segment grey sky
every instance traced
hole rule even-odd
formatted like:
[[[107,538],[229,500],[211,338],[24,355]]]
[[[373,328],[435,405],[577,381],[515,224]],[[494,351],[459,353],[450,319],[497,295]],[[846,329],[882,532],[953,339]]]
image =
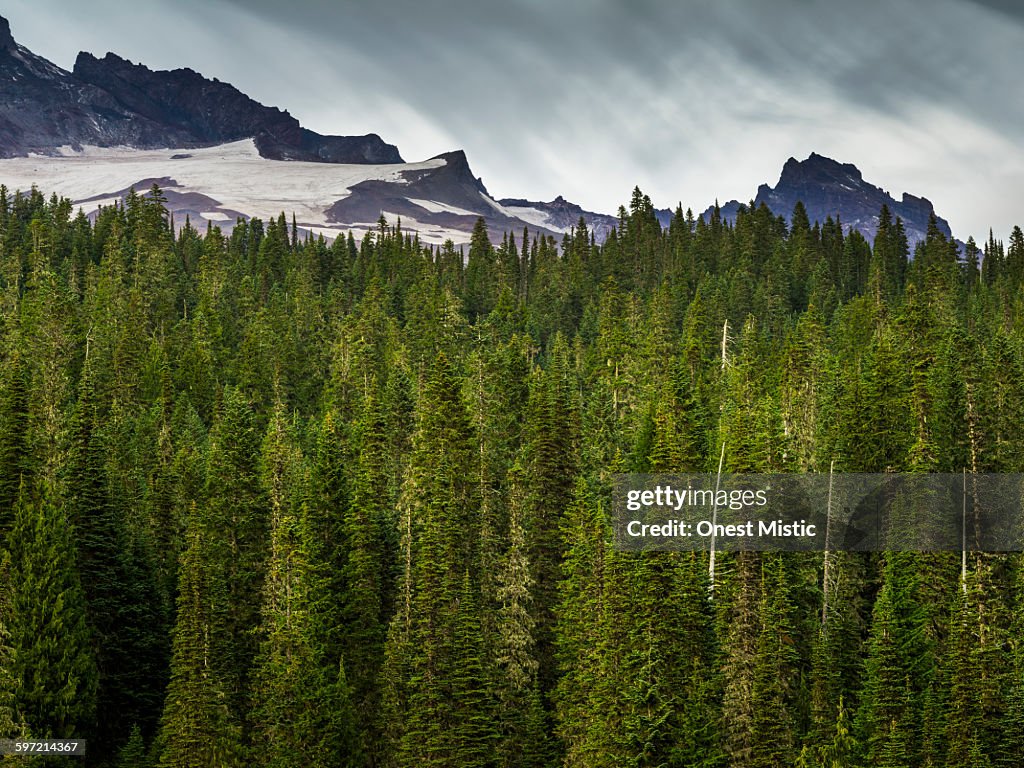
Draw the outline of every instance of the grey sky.
[[[7,0],[3,9],[17,40],[68,69],[80,48],[101,55],[108,50],[155,68],[187,67],[232,83],[261,102],[287,109],[305,125],[323,133],[378,133],[413,161],[461,147],[493,195],[548,200],[559,194],[592,210],[614,212],[637,184],[661,207],[681,203],[699,210],[716,198],[749,200],[760,182],[775,183],[784,160],[816,152],[858,165],[866,178],[898,196],[904,191],[929,197],[960,237],[986,235],[990,225],[1001,238],[1024,219],[1024,97],[1018,77],[1024,70],[1024,13],[1014,0],[873,0],[821,2],[810,0],[747,0],[691,2],[639,0],[506,0],[495,2],[392,0],[346,3],[319,0],[181,0],[174,2]]]

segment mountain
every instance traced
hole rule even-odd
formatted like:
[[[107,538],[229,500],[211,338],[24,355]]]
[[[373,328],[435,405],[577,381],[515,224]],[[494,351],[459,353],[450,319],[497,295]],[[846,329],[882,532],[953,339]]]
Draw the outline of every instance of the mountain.
[[[523,199],[504,198],[498,201],[507,213],[541,227],[562,232],[566,232],[577,226],[581,216],[585,221],[588,229],[594,236],[598,242],[604,242],[612,228],[618,226],[618,219],[614,216],[586,211],[576,204],[565,200],[561,195],[549,202],[534,202]]]
[[[494,240],[506,232],[521,233],[523,229],[558,236],[571,228],[582,214],[600,239],[614,220],[610,217],[586,212],[570,203],[535,203],[507,206],[492,199],[479,177],[475,178],[463,151],[449,152],[419,163],[385,164],[349,164],[274,160],[262,157],[253,138],[230,143],[186,150],[86,146],[77,151],[65,148],[52,155],[38,155],[0,160],[0,183],[11,189],[28,189],[33,185],[71,199],[88,214],[123,199],[132,188],[141,193],[158,184],[179,227],[188,216],[195,227],[210,222],[230,231],[238,217],[294,215],[301,231],[333,237],[352,231],[357,237],[376,228],[381,215],[392,225],[400,221],[407,231],[415,230],[425,243],[468,242],[477,219],[483,216]],[[572,211],[571,223],[557,213]]]
[[[558,236],[577,224],[581,215],[602,241],[615,218],[591,213],[559,197],[549,203],[493,200],[461,151],[448,152],[418,163],[405,163],[396,148],[376,136],[325,136],[307,129],[285,111],[260,104],[231,85],[186,69],[155,71],[108,52],[103,58],[80,52],[70,73],[14,42],[8,22],[0,16],[0,159],[0,183],[13,190],[37,187],[67,197],[90,214],[121,199],[133,188],[142,194],[158,183],[179,226],[188,218],[197,226],[210,221],[229,231],[238,217],[294,216],[301,231],[333,237],[353,231],[357,236],[376,227],[380,217],[414,231],[427,243],[467,242],[477,219],[483,216],[493,237],[529,228],[532,232]]]
[[[386,143],[376,134],[361,136],[325,136],[301,127],[298,121],[287,112],[258,103],[229,84],[206,78],[188,68],[169,71],[154,71],[108,52],[102,60],[82,51],[78,56],[72,74],[74,78],[111,94],[130,111],[187,137],[187,141],[200,146],[253,138],[262,156],[272,159],[286,159],[340,163],[402,163],[397,147]]]
[[[427,243],[468,242],[477,218],[484,217],[493,239],[524,230],[560,237],[583,219],[600,242],[617,223],[617,217],[587,211],[559,196],[547,203],[515,198],[494,199],[472,170],[464,151],[447,152],[418,163],[404,162],[397,148],[374,134],[362,136],[322,135],[303,127],[288,112],[258,103],[231,85],[187,69],[156,71],[108,52],[102,59],[82,51],[70,73],[15,42],[7,20],[0,17],[0,183],[15,191],[33,186],[65,196],[93,216],[99,207],[121,200],[131,188],[143,193],[156,183],[164,190],[168,207],[180,227],[188,217],[196,226],[212,221],[228,231],[239,217],[294,216],[301,231],[333,237],[353,231],[357,236],[375,228],[380,217],[414,231]],[[933,207],[928,200],[905,193],[899,201],[864,179],[856,167],[812,153],[804,162],[789,158],[774,189],[762,183],[753,202],[788,218],[798,200],[802,200],[812,221],[834,217],[873,240],[882,204],[903,220],[911,244],[923,239]],[[733,221],[740,203],[734,200],[721,207],[722,217]],[[656,210],[657,218],[667,227],[672,211]],[[949,237],[948,223],[938,218],[939,228]]]
[[[792,157],[784,164],[779,181],[774,188],[761,184],[753,201],[755,207],[765,204],[776,214],[789,219],[797,202],[802,200],[811,222],[824,222],[828,216],[840,219],[846,230],[855,229],[872,242],[878,227],[878,215],[883,204],[888,206],[893,215],[902,218],[910,246],[925,239],[930,216],[935,212],[930,200],[905,193],[899,201],[882,189],[864,180],[861,173],[854,165],[841,163],[813,152],[806,160],[798,161]],[[741,204],[734,200],[720,206],[722,218],[733,222]],[[951,230],[946,219],[937,217],[938,227],[947,238],[951,237]],[[707,221],[713,210],[713,205],[703,215]]]
[[[324,136],[304,128],[286,112],[259,104],[228,84],[206,78],[189,69],[157,72],[109,53],[102,59],[80,52],[72,72],[67,72],[15,42],[6,19],[0,18],[0,157],[16,157],[30,152],[50,153],[65,145],[77,148],[86,145],[105,147],[124,145],[145,149],[168,147],[191,148],[254,138],[261,155],[267,158],[349,163],[402,163],[398,150],[373,133],[365,136]]]

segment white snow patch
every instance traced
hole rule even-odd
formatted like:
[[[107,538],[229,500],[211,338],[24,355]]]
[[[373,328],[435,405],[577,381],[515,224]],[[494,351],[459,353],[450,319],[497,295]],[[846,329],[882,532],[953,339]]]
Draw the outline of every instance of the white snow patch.
[[[526,206],[504,206],[483,193],[482,198],[500,214],[513,219],[518,218],[526,223],[560,233],[569,231],[565,228],[556,226],[552,224],[548,213],[540,209]]]
[[[432,213],[449,213],[470,216],[478,216],[478,214],[463,208],[434,201],[412,198],[408,198],[409,202],[413,203]]]
[[[548,222],[550,218],[548,213],[542,210],[530,207],[520,206],[505,206],[504,208],[508,215],[520,219],[532,225],[560,232],[565,232],[563,228],[557,227]]]
[[[503,215],[508,215],[506,208],[501,205],[496,201],[486,194],[481,193],[481,196],[490,206]]]
[[[34,185],[48,194],[52,193],[78,201],[100,196],[105,199],[80,204],[88,214],[102,204],[110,204],[109,195],[150,178],[174,178],[177,192],[197,192],[218,200],[222,207],[265,219],[276,217],[283,211],[313,225],[327,225],[325,210],[337,201],[349,195],[351,187],[370,179],[402,184],[404,172],[436,169],[446,164],[442,158],[418,163],[370,165],[362,164],[338,164],[297,161],[281,162],[260,157],[252,138],[207,148],[174,148],[143,150],[123,146],[108,148],[85,146],[79,151],[61,147],[61,156],[33,156],[0,160],[0,182],[12,190],[28,190]],[[190,157],[171,160],[171,155],[189,153]]]
[[[440,245],[450,239],[457,244],[464,244],[470,242],[470,233],[423,223],[408,217],[401,217],[402,229],[403,233],[418,234],[420,241],[427,244]],[[375,232],[379,229],[377,222],[359,222],[348,225],[323,226],[299,223],[298,227],[309,231],[316,235],[322,235],[327,238],[347,237],[350,230],[358,243],[368,232]],[[383,215],[390,225],[394,226],[399,218],[396,214],[384,211]]]
[[[419,221],[413,218],[382,210],[382,215],[390,226],[395,226],[400,220],[403,232],[416,232],[423,243],[440,244],[449,239],[457,243],[461,242],[466,243],[470,241],[471,233]],[[375,229],[376,225],[367,225],[369,229]],[[361,226],[357,223],[354,227]]]

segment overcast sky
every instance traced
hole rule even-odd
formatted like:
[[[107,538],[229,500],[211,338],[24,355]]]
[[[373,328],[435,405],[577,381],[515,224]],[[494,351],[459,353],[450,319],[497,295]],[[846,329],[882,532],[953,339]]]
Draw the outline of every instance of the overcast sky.
[[[1007,235],[1013,224],[1024,224],[1024,10],[1017,0],[728,0],[696,2],[637,0],[511,0],[466,2],[406,0],[342,3],[323,0],[178,0],[172,2],[7,0],[1,9],[18,41],[69,70],[79,49],[101,55],[109,50],[153,68],[187,67],[231,83],[263,103],[287,109],[310,129],[335,134],[378,133],[412,161],[461,147],[493,196],[549,200],[560,194],[590,210],[614,213],[638,184],[658,206],[702,209],[716,198],[749,200],[763,181],[774,185],[788,156],[804,159],[813,151],[859,166],[865,178],[898,197],[905,191],[930,198],[958,236]]]

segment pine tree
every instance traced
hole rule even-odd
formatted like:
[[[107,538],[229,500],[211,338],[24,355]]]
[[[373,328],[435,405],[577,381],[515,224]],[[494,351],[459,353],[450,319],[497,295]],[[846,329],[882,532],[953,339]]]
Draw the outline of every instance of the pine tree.
[[[346,584],[348,549],[345,526],[350,500],[351,489],[346,467],[350,459],[349,438],[335,410],[329,408],[324,415],[313,435],[315,446],[311,469],[311,497],[302,519],[304,551],[308,562],[311,617],[315,631],[320,634],[318,644],[327,658],[341,658],[344,645],[343,605],[349,594]]]
[[[16,706],[17,682],[13,665],[13,649],[11,645],[9,626],[11,622],[12,598],[11,590],[10,555],[4,550],[0,550],[0,739],[7,739],[27,735],[24,722],[19,717]],[[2,758],[0,762],[2,765],[7,758]]]
[[[497,618],[496,661],[501,675],[498,687],[498,719],[504,725],[498,749],[499,764],[505,766],[540,766],[545,764],[544,717],[537,677],[539,665],[536,658],[535,623],[532,607],[534,582],[532,578],[523,523],[525,500],[521,468],[517,465],[509,472],[509,548],[502,559],[497,577],[497,598],[500,602]]]
[[[750,765],[756,768],[781,768],[793,760],[795,741],[795,720],[792,703],[797,657],[786,573],[781,556],[776,555],[764,561],[761,584],[760,629],[754,662],[750,695],[752,707]]]
[[[22,481],[31,483],[31,447],[29,443],[29,391],[27,366],[23,360],[19,350],[15,348],[4,369],[0,385],[0,536],[10,530],[15,506]]]
[[[456,759],[475,764],[494,748],[483,743],[472,747],[470,737],[453,739],[452,728],[471,729],[470,723],[456,722],[472,713],[471,721],[476,724],[482,712],[480,697],[487,693],[473,668],[480,669],[479,639],[468,630],[474,623],[479,636],[476,595],[468,584],[468,573],[476,570],[476,532],[471,512],[475,510],[478,486],[472,475],[471,430],[468,415],[454,372],[445,355],[439,355],[417,403],[417,430],[408,478],[403,492],[412,534],[408,543],[411,564],[403,590],[408,590],[410,605],[407,635],[411,654],[407,689],[398,696],[405,699],[408,715],[399,743],[393,745],[400,763],[437,764]]]
[[[180,567],[176,622],[174,629],[170,679],[158,739],[160,768],[206,768],[213,765],[231,768],[245,766],[240,725],[230,711],[225,686],[212,658],[212,638],[221,630],[215,606],[223,597],[217,594],[218,584],[211,571],[207,534],[194,507],[187,532],[187,544]]]
[[[485,668],[478,610],[473,588],[467,571],[464,576],[452,623],[448,664],[444,672],[450,686],[450,699],[442,712],[448,723],[448,731],[438,755],[441,764],[471,768],[493,765],[499,734],[495,726],[493,697],[488,689],[488,675]]]
[[[587,739],[599,714],[590,706],[598,684],[600,627],[597,619],[601,614],[607,551],[604,511],[584,478],[577,478],[572,501],[567,511],[563,532],[566,554],[563,566],[563,578],[559,585],[560,599],[557,612],[557,650],[560,675],[555,692],[557,723],[556,731],[566,746],[565,766],[588,766],[591,754]]]
[[[258,626],[262,569],[266,557],[267,521],[266,499],[258,478],[259,443],[250,404],[237,389],[225,388],[221,413],[210,431],[204,507],[201,511],[203,533],[210,538],[207,544],[211,577],[216,583],[214,609],[217,613],[217,629],[210,637],[211,665],[221,678],[233,717],[240,722],[245,720],[248,680],[256,650],[256,639],[252,629]]]
[[[574,398],[575,378],[568,365],[569,352],[558,335],[552,345],[552,363],[548,371],[538,371],[531,377],[526,419],[523,429],[523,490],[526,495],[523,522],[528,544],[528,556],[534,588],[535,639],[537,644],[538,682],[543,695],[548,695],[555,685],[557,674],[555,656],[555,607],[558,601],[563,549],[559,530],[573,493],[573,480],[577,472],[578,412]]]
[[[372,392],[364,400],[362,417],[358,429],[359,452],[355,464],[350,503],[342,525],[347,554],[343,572],[345,587],[341,610],[345,631],[341,648],[354,698],[354,703],[366,723],[376,722],[379,699],[376,685],[384,645],[386,625],[385,618],[391,595],[390,582],[394,560],[388,532],[395,522],[389,517],[390,483],[384,417]],[[376,750],[377,734],[364,733],[364,750]]]
[[[723,657],[722,733],[724,750],[733,764],[747,766],[752,758],[754,706],[752,695],[758,655],[758,639],[761,633],[758,614],[760,593],[761,559],[757,553],[739,551],[733,559],[731,571],[715,575],[722,583],[715,586],[716,600],[721,599],[719,611],[725,626],[721,631]]]
[[[278,401],[263,444],[261,478],[269,502],[271,514],[270,553],[266,573],[261,619],[263,641],[256,661],[253,682],[252,741],[261,764],[273,768],[308,765],[321,768],[361,765],[343,659],[339,659],[333,667],[318,656],[311,631],[309,595],[309,572],[302,546],[300,524],[302,507],[307,501],[305,469],[296,441],[290,433],[283,404]]]
[[[846,701],[847,712],[844,716],[848,719],[850,711],[856,711],[856,694],[861,689],[863,615],[864,607],[861,592],[865,579],[863,572],[863,558],[855,553],[829,551],[828,582],[821,585],[827,596],[823,603],[812,652],[809,688],[811,725],[808,737],[810,743],[817,748],[824,748],[833,736],[841,704]]]
[[[140,727],[136,724],[132,726],[128,740],[121,749],[118,755],[117,768],[151,768],[148,758]]]
[[[24,720],[32,735],[43,738],[77,737],[89,732],[95,717],[97,674],[81,585],[76,567],[72,525],[54,497],[53,490],[45,486],[30,489],[23,485],[16,505],[11,537],[9,633],[12,656],[11,673],[15,681],[15,704],[17,717]]]
[[[821,750],[819,763],[822,768],[854,768],[858,749],[858,745],[852,734],[848,713],[844,706],[842,698],[840,698],[832,739],[830,743]]]
[[[71,448],[67,470],[68,510],[77,534],[77,559],[99,676],[97,707],[105,715],[99,720],[94,739],[98,744],[91,752],[106,759],[134,722],[151,733],[158,720],[165,680],[163,670],[167,662],[165,636],[167,629],[146,553],[128,530],[126,502],[112,495],[105,465],[113,451],[102,429],[112,432],[119,426],[118,410],[104,417],[100,414],[92,359],[86,359],[71,427]]]
[[[965,583],[964,590],[957,590],[950,623],[950,632],[944,657],[949,688],[945,716],[946,764],[949,768],[979,764],[971,753],[978,749],[983,723],[982,683],[977,663],[979,640],[976,627],[977,607],[975,603],[977,585]]]
[[[913,585],[910,579],[908,556],[901,557],[898,553],[886,553],[884,580],[874,606],[867,654],[864,684],[857,724],[861,743],[868,761],[883,768],[897,768],[916,758],[920,733],[919,712],[916,702],[921,690],[915,686],[928,659],[921,644],[923,631],[920,614],[912,598]]]
[[[1011,629],[1008,636],[1009,656],[1008,684],[1006,694],[1006,705],[998,724],[999,737],[994,749],[993,763],[1001,768],[1012,766],[1024,749],[1024,599],[1024,566],[1019,555],[1012,560],[1014,582],[1011,588],[1011,594],[1014,600]]]
[[[477,318],[489,314],[493,306],[496,295],[495,285],[498,267],[494,250],[489,238],[484,218],[479,216],[472,231],[465,275],[466,285],[466,308],[468,317],[471,322]]]

